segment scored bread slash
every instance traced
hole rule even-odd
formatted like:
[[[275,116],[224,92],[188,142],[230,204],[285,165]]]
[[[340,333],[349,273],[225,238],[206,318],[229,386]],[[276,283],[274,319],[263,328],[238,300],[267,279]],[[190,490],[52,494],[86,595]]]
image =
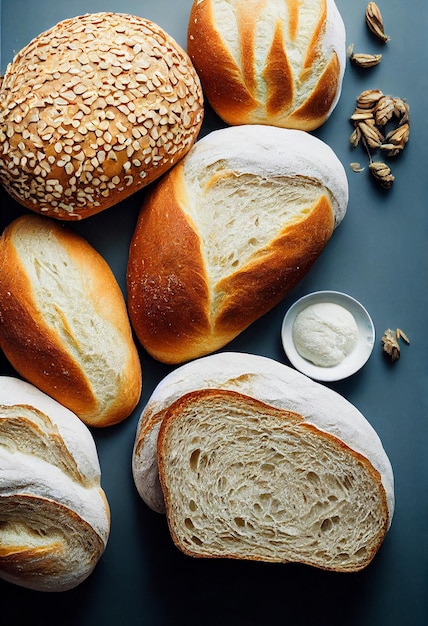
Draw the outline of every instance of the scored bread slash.
[[[84,15],[62,21],[34,39],[17,54],[6,70],[0,91],[0,181],[13,198],[31,210],[64,220],[82,219],[112,206],[162,175],[187,152],[197,137],[203,118],[203,96],[199,79],[187,54],[165,31],[149,20],[126,14],[104,12]]]
[[[228,390],[204,389],[184,395],[168,408],[161,425],[158,441],[158,457],[160,478],[165,498],[166,513],[171,535],[178,548],[188,555],[199,557],[246,559],[273,562],[298,562],[333,571],[354,572],[362,569],[370,563],[382,543],[389,524],[387,497],[379,475],[367,458],[357,453],[343,441],[307,422],[304,416],[292,411],[275,408],[246,395]]]
[[[279,0],[252,0],[249,7],[248,0],[235,0],[228,2],[221,0],[193,0],[189,19],[187,49],[201,80],[207,100],[222,120],[230,125],[251,124],[269,124],[274,126],[311,131],[322,125],[329,117],[336,106],[340,96],[346,63],[346,34],[343,20],[334,0],[289,1]]]

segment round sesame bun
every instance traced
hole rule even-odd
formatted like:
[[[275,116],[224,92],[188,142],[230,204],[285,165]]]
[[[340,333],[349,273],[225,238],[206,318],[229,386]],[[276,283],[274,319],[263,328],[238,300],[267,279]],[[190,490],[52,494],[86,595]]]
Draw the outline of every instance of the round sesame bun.
[[[29,209],[62,220],[75,220],[88,217],[116,204],[165,173],[190,149],[197,137],[203,119],[203,98],[199,79],[188,56],[172,38],[153,22],[133,15],[103,12],[80,16],[62,21],[34,39],[18,53],[7,69],[0,91],[0,180],[12,197]]]

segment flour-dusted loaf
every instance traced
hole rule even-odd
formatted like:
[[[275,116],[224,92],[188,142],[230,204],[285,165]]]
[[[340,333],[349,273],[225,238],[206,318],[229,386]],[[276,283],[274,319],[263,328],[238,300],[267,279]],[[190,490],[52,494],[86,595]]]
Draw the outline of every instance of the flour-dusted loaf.
[[[251,354],[222,352],[195,360],[173,370],[156,387],[142,412],[136,434],[132,462],[135,485],[145,503],[159,513],[166,512],[171,520],[173,536],[181,549],[196,555],[302,561],[321,567],[346,571],[357,570],[367,564],[381,543],[392,520],[394,509],[394,483],[392,467],[378,434],[357,408],[339,394],[287,366],[266,357]],[[201,492],[190,498],[188,490],[194,489],[198,470],[200,474]],[[171,422],[175,434],[170,437],[164,423],[165,419]],[[229,425],[228,413],[238,413],[241,417]],[[210,396],[207,390],[225,390],[231,393]],[[163,491],[159,479],[159,464],[163,475]],[[238,480],[246,483],[240,495]],[[170,472],[175,473],[180,486],[176,485]],[[162,428],[165,432],[159,445],[159,433]],[[206,472],[201,470],[207,460]]]
[[[13,377],[0,377],[0,577],[12,583],[39,591],[65,591],[78,585],[90,575],[104,552],[110,531],[110,512],[108,503],[100,482],[100,466],[94,441],[90,432],[78,417],[29,383]]]
[[[114,275],[104,259],[81,235],[63,227],[55,220],[27,213],[18,218],[6,227],[0,239],[0,346],[10,362],[21,376],[74,412],[87,424],[93,426],[109,426],[128,417],[139,401],[142,384],[142,375],[138,352],[133,338],[124,298]]]
[[[348,185],[344,168],[332,149],[319,139],[306,132],[258,125],[244,125],[217,130],[200,139],[180,162],[152,187],[145,199],[130,247],[128,270],[128,308],[132,325],[141,344],[156,359],[169,363],[180,363],[218,350],[279,302],[307,272],[321,253],[346,211],[348,199]]]
[[[370,563],[383,541],[390,522],[387,498],[380,474],[366,457],[354,451],[341,437],[318,428],[312,420],[299,413],[275,408],[245,395],[227,390],[205,390],[189,393],[170,406],[161,425],[158,444],[159,471],[166,504],[166,513],[172,537],[177,547],[191,556],[234,558],[275,562],[298,562],[329,570],[347,572],[359,571]]]
[[[333,0],[194,0],[189,21],[187,50],[199,74],[205,94],[214,110],[227,124],[266,124],[309,131],[318,127],[326,121],[335,107],[340,96],[346,61],[345,27],[340,14]]]
[[[39,35],[20,51],[8,66],[0,88],[0,180],[13,198],[28,208],[61,220],[75,220],[88,217],[116,204],[164,173],[187,152],[197,137],[203,119],[203,99],[200,81],[186,52],[159,26],[144,18],[128,14],[102,12],[65,19]]]

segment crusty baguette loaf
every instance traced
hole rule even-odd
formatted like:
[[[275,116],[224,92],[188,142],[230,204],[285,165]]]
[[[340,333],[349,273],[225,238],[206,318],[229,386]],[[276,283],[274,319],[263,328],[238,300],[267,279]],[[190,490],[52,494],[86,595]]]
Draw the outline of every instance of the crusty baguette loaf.
[[[394,489],[391,465],[377,434],[364,416],[353,405],[340,395],[328,388],[311,380],[295,370],[272,359],[252,354],[223,352],[198,359],[175,369],[160,382],[151,395],[141,415],[136,432],[132,461],[133,476],[138,493],[148,506],[160,513],[165,512],[163,493],[159,481],[157,450],[158,434],[166,412],[172,404],[190,392],[207,389],[222,389],[238,392],[275,408],[301,415],[306,424],[341,440],[358,455],[366,458],[380,476],[386,496],[389,524],[392,518],[394,507]]]
[[[213,108],[224,121],[232,125],[252,123],[266,124],[309,131],[318,127],[326,121],[335,107],[340,96],[346,62],[345,27],[334,0],[250,0],[194,0],[188,27],[188,52],[198,72],[207,98]]]
[[[87,427],[74,414],[30,384],[12,377],[0,377],[0,577],[12,583],[40,591],[65,591],[78,585],[90,575],[105,550],[110,530],[110,513],[105,494],[100,485],[100,469],[95,443]]]
[[[347,208],[348,186],[344,168],[330,147],[315,137],[302,131],[275,128],[270,126],[249,125],[227,128],[213,132],[198,141],[180,163],[155,184],[145,198],[130,248],[128,271],[128,305],[131,322],[141,344],[156,359],[169,363],[180,363],[212,352],[225,345],[282,299],[309,270],[324,248]]]
[[[7,226],[0,239],[0,345],[11,364],[23,377],[73,411],[87,424],[93,426],[108,426],[129,417],[139,400],[142,383],[142,375],[138,352],[133,339],[123,295],[110,268],[102,257],[85,239],[51,219],[30,214],[19,217]]]
[[[88,217],[116,204],[160,176],[186,153],[197,137],[203,119],[203,98],[199,79],[187,54],[166,32],[149,20],[127,14],[100,12],[75,17],[62,21],[34,39],[19,52],[7,68],[0,90],[0,180],[11,195],[27,208],[63,220],[75,220]]]
[[[341,439],[316,427],[302,415],[286,410],[277,409],[241,394],[227,390],[204,390],[189,393],[170,406],[162,422],[158,443],[158,454],[160,477],[165,498],[168,523],[174,543],[188,555],[202,557],[224,557],[277,562],[298,562],[334,571],[351,572],[359,571],[370,563],[383,541],[390,522],[386,493],[379,473],[365,456],[357,453]]]

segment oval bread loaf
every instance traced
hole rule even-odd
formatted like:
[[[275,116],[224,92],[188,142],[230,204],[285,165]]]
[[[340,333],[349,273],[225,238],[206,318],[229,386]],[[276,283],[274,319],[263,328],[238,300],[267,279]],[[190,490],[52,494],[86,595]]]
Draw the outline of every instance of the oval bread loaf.
[[[108,502],[100,484],[100,467],[94,441],[87,427],[74,414],[30,384],[12,377],[0,377],[0,577],[12,583],[39,591],[65,591],[78,585],[90,575],[104,552],[110,531],[110,514]]]
[[[247,125],[227,128],[213,132],[198,141],[184,159],[151,188],[145,199],[131,244],[128,267],[128,308],[132,325],[141,344],[156,359],[169,363],[179,363],[210,353],[225,345],[280,301],[305,275],[321,253],[346,211],[348,199],[348,185],[344,168],[335,154],[324,142],[305,132],[258,125]]]
[[[61,226],[57,221],[30,214],[19,217],[6,227],[0,239],[0,346],[13,367],[27,380],[74,412],[87,424],[93,426],[108,426],[128,417],[139,401],[142,384],[142,375],[138,352],[134,342],[123,295],[110,268],[98,252],[80,235]]]
[[[272,561],[296,561],[335,571],[356,571],[366,566],[377,552],[391,523],[394,510],[394,482],[392,468],[378,435],[364,416],[342,396],[296,371],[269,358],[249,354],[225,352],[195,360],[176,369],[164,378],[153,392],[140,418],[133,453],[133,475],[139,494],[150,507],[159,512],[166,511],[174,542],[186,553],[197,556],[239,558]]]
[[[187,54],[165,31],[149,20],[126,14],[101,12],[79,16],[60,22],[34,39],[19,52],[7,68],[0,90],[0,180],[13,198],[28,208],[61,220],[75,220],[90,216],[116,204],[160,176],[187,152],[197,137],[203,119],[203,97],[199,79]]]
[[[200,76],[206,97],[217,114],[228,124],[266,124],[309,131],[318,127],[326,121],[335,107],[340,96],[346,62],[345,27],[334,0],[194,0],[188,27],[188,52]]]

